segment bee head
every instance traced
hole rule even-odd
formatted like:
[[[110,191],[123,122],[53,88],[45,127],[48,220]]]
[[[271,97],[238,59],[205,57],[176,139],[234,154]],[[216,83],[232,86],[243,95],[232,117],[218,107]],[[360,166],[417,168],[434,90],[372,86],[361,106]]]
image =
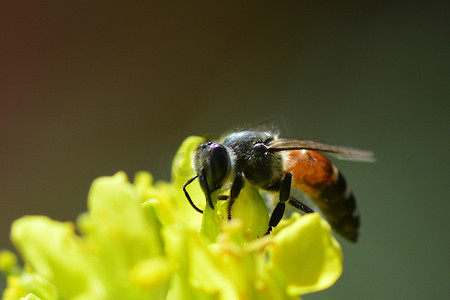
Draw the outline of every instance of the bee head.
[[[195,164],[194,166],[196,173],[205,178],[202,179],[207,183],[210,192],[211,192],[222,187],[230,171],[231,167],[230,157],[226,148],[220,144],[211,142],[207,142],[199,146],[195,154],[194,160]]]
[[[211,142],[207,142],[200,145],[197,149],[194,158],[194,168],[197,174],[203,191],[211,208],[213,208],[212,202],[210,198],[212,192],[222,187],[230,172],[231,168],[231,163],[230,156],[226,148],[220,144]]]

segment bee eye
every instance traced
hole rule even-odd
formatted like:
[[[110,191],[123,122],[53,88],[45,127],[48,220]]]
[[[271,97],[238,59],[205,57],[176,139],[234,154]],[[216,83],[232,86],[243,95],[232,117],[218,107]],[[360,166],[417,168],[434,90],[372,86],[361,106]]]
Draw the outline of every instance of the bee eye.
[[[224,146],[216,144],[217,146],[212,148],[210,156],[211,166],[211,173],[214,185],[214,189],[219,189],[223,184],[229,172],[230,166],[229,154]]]

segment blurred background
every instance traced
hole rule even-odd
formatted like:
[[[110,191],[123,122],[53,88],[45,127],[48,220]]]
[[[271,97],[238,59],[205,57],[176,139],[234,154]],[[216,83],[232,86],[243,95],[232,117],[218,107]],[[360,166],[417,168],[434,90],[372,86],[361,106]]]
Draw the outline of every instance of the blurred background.
[[[5,1],[0,4],[0,248],[14,249],[8,239],[11,222],[25,214],[44,214],[61,221],[72,221],[86,209],[86,197],[92,179],[124,170],[132,177],[137,170],[150,170],[156,179],[169,180],[171,160],[182,140],[189,135],[219,135],[231,128],[277,121],[289,137],[304,138],[374,150],[378,161],[374,164],[336,161],[356,194],[362,218],[361,241],[355,245],[342,241],[345,259],[343,275],[336,285],[326,291],[303,297],[307,299],[443,299],[448,297],[450,263],[448,173],[449,161],[449,19],[447,2],[375,1],[311,1],[225,3],[147,2],[139,4],[101,3],[90,1],[19,2]],[[4,290],[5,282],[1,276],[0,289]]]

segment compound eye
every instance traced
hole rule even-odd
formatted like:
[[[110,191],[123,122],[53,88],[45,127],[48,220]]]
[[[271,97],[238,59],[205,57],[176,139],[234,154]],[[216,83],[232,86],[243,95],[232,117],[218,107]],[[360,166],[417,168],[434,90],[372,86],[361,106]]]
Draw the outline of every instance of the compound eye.
[[[221,145],[217,144],[211,150],[211,154],[210,158],[211,164],[211,172],[214,188],[214,190],[221,188],[229,172],[230,166],[230,162],[229,155],[225,147]]]

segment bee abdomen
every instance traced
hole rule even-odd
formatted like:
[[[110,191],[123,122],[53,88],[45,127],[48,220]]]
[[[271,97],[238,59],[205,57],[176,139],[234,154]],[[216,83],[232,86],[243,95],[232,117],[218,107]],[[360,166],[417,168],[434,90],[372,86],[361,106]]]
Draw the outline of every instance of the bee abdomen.
[[[325,187],[321,193],[314,199],[328,220],[331,226],[340,234],[352,242],[356,242],[358,238],[358,231],[360,224],[360,219],[356,204],[356,201],[352,192],[347,185],[344,177],[336,168],[337,174],[337,178],[336,182]]]
[[[334,165],[324,156],[316,151],[308,150],[294,150],[289,152],[289,158],[287,161],[286,171],[292,173],[295,187],[306,194],[316,203],[327,219],[335,231],[349,240],[355,242],[357,241],[360,222],[355,199],[348,187],[344,177]]]

